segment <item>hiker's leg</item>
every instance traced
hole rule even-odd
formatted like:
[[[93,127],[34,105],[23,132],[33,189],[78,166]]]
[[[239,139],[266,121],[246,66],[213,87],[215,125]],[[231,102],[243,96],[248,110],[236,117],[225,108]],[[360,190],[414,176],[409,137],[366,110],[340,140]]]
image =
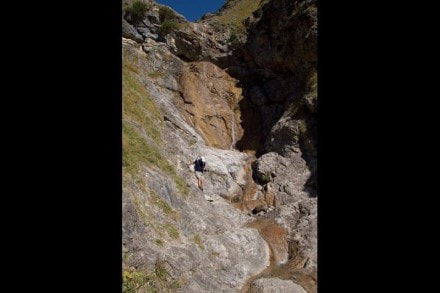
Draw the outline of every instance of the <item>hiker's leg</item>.
[[[201,185],[201,175],[198,171],[194,172],[196,173],[196,175],[198,183],[198,186],[200,189]]]

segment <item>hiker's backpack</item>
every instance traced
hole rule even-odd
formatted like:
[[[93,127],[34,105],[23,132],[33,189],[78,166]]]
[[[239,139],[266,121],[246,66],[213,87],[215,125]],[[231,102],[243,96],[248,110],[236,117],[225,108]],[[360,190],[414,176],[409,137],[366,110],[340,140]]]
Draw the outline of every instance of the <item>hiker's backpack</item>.
[[[201,169],[205,168],[205,164],[206,164],[203,157],[198,157],[197,160],[197,165],[201,168],[203,168]]]

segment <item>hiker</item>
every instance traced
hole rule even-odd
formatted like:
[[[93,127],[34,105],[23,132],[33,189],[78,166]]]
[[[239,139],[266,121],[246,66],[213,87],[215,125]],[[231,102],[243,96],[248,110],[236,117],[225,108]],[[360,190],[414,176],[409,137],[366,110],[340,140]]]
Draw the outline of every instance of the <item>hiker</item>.
[[[205,170],[206,162],[205,158],[202,155],[200,158],[200,156],[193,162],[189,163],[189,165],[194,164],[194,169],[196,176],[198,180],[198,186],[203,192],[203,174]]]

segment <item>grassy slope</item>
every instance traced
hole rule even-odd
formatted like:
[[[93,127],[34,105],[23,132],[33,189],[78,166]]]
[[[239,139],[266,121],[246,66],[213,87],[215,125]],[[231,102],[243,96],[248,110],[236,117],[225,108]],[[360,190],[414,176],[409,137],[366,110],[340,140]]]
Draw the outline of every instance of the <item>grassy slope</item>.
[[[142,176],[139,173],[139,167],[143,165],[160,169],[176,183],[177,188],[182,194],[187,195],[188,190],[183,180],[178,176],[174,166],[168,162],[160,150],[163,143],[161,139],[160,130],[163,123],[162,115],[149,95],[144,85],[140,82],[141,72],[133,60],[132,62],[124,52],[123,56],[122,81],[122,87],[123,134],[122,138],[123,148],[123,178],[130,174],[140,189],[150,194],[148,203],[142,203],[140,198],[133,196],[133,202],[140,217],[144,224],[158,232],[160,239],[151,240],[160,246],[165,244],[165,233],[174,240],[179,238],[179,231],[172,223],[179,218],[179,213],[175,211],[152,190],[148,191],[145,190]],[[163,265],[159,261],[153,271],[140,271],[127,265],[123,261],[123,292],[160,292],[159,288],[175,289],[182,285],[183,279],[168,280],[166,271]],[[153,205],[158,207],[171,220],[163,224],[157,223],[151,210]],[[130,256],[130,252],[122,256],[127,260]],[[140,133],[141,128],[145,134]]]
[[[238,0],[234,1],[228,1],[231,2],[236,2],[232,7],[226,10],[222,11],[221,15],[213,17],[219,22],[224,25],[230,27],[234,31],[241,34],[245,33],[245,27],[243,24],[244,20],[248,17],[261,6],[260,1],[256,0]]]
[[[179,191],[186,195],[188,191],[184,182],[177,174],[175,167],[167,161],[163,154],[161,154],[160,148],[163,143],[159,132],[163,121],[162,116],[143,85],[139,80],[141,76],[137,67],[124,55],[122,72],[123,82],[123,87],[122,94],[123,104],[122,108],[123,112],[123,174],[128,173],[134,177],[138,177],[137,173],[140,165],[154,166],[158,168],[173,179],[176,184]],[[143,129],[149,139],[144,138],[139,131],[139,130],[127,121],[131,121]]]

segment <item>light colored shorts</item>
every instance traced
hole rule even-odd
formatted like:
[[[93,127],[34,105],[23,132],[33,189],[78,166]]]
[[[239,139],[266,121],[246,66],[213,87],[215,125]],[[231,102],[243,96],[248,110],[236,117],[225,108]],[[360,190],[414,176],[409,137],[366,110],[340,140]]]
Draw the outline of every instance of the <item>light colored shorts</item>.
[[[197,179],[198,178],[204,179],[203,178],[203,173],[200,171],[195,171]]]

